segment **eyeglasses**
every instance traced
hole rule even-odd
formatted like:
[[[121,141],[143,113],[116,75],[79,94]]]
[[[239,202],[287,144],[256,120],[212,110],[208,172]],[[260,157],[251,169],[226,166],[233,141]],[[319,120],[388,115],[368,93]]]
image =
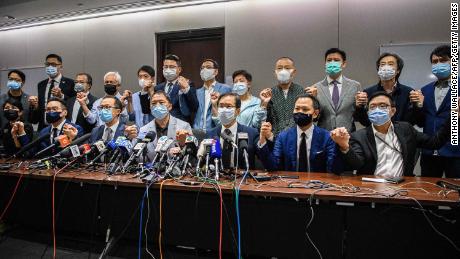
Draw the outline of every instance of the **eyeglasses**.
[[[56,67],[62,64],[60,63],[55,63],[45,62],[45,64],[44,62],[45,66],[51,66]]]
[[[80,83],[78,84],[85,84],[88,82],[80,81],[76,81],[75,79],[74,83],[76,84]]]
[[[104,109],[117,109],[117,107],[111,106],[99,106],[96,108],[100,111]]]
[[[381,103],[379,104],[373,104],[369,105],[369,110],[373,110],[377,108],[377,107],[381,109],[386,109],[391,106],[385,103]]]
[[[163,66],[163,69],[176,69],[178,66],[173,65],[165,66],[167,65]]]

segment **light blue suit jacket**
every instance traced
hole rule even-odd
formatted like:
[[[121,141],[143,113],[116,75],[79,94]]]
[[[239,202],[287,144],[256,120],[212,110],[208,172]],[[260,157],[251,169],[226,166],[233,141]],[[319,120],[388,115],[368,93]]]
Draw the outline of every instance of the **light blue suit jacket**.
[[[202,87],[196,90],[196,94],[198,101],[199,105],[195,115],[195,118],[193,126],[194,129],[204,129],[202,130],[210,129],[217,126],[212,120],[211,102],[210,101],[208,107],[204,107],[205,105],[205,89],[206,88]],[[217,82],[214,87],[214,91],[220,93],[221,95],[226,93],[231,92],[232,88],[230,86]],[[207,110],[206,117],[206,124],[203,117],[205,109]]]

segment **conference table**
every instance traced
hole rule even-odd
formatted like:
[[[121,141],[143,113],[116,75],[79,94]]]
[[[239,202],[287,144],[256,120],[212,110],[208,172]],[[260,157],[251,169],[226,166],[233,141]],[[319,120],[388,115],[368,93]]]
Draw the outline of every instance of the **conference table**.
[[[0,207],[1,211],[11,202],[4,217],[7,222],[51,233],[53,213],[52,206],[54,185],[54,207],[57,245],[59,246],[59,236],[65,233],[76,233],[89,239],[104,240],[114,239],[137,244],[141,237],[144,254],[146,236],[151,249],[159,249],[160,242],[165,257],[171,247],[186,247],[223,254],[223,258],[235,258],[240,253],[245,258],[321,258],[365,258],[460,258],[460,252],[454,247],[460,245],[459,193],[436,185],[439,178],[407,177],[399,184],[364,182],[361,176],[351,175],[344,176],[322,173],[269,172],[273,179],[268,181],[257,181],[248,175],[243,180],[240,174],[236,181],[232,175],[222,177],[219,181],[188,176],[151,183],[146,183],[131,174],[107,175],[102,168],[86,169],[84,163],[80,167],[58,171],[50,169],[40,170],[29,170],[24,168],[18,160],[7,167],[0,167]],[[459,185],[459,179],[443,179]],[[10,200],[15,188],[15,197]],[[107,239],[107,228],[111,232]]]

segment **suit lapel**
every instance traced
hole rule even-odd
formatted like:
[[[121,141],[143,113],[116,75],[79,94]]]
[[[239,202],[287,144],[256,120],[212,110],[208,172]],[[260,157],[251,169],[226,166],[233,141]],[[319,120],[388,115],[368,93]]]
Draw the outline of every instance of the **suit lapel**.
[[[331,110],[334,110],[334,103],[333,105],[332,99],[331,92],[330,94],[327,78],[325,78],[321,84],[321,86],[319,90],[323,92],[323,94],[327,97],[326,99],[328,100],[330,107],[332,107],[333,109]]]
[[[288,157],[291,158],[291,169],[295,171],[297,170],[297,145],[298,147],[297,140],[297,127],[291,127],[288,133]]]
[[[340,94],[338,106],[337,105],[336,111],[340,110],[341,107],[344,99],[349,93],[351,89],[348,84],[349,84],[349,82],[342,74],[342,88]]]
[[[375,162],[377,159],[376,144],[374,134],[372,128],[374,126],[370,125],[372,126],[367,127],[367,135],[369,148],[371,152]]]
[[[451,90],[449,86],[449,89],[444,99],[443,100],[443,101],[439,107],[440,108],[436,111],[439,112],[445,110],[447,105],[450,104],[450,98]]]

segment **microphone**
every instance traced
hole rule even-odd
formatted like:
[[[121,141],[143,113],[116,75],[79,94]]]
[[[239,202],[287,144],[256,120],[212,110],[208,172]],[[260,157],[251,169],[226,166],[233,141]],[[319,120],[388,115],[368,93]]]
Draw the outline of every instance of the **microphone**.
[[[238,147],[234,142],[232,137],[225,133],[225,131],[223,132],[221,132],[221,137],[226,141],[230,143],[233,147],[238,148]]]
[[[185,145],[182,151],[182,154],[184,157],[182,164],[182,173],[180,174],[184,175],[184,174],[189,162],[189,159],[190,155],[195,156],[197,155],[198,141],[196,137],[194,136],[187,136],[185,141]]]
[[[222,152],[220,143],[219,139],[216,139],[211,146],[211,149],[210,154],[211,158],[214,158],[215,174],[215,180],[218,181],[219,179],[219,161],[221,160],[222,156]]]
[[[104,155],[109,152],[115,150],[117,147],[116,140],[113,139],[107,143],[107,145],[103,144],[105,143],[101,141],[99,141],[94,144],[98,147],[99,153],[88,165],[89,166],[91,166],[97,161]],[[102,142],[102,145],[100,145],[100,142]]]
[[[120,146],[123,141],[127,139],[126,138],[125,136],[119,136],[116,140],[115,142],[116,146],[112,155],[108,161],[109,163],[113,163],[113,162],[118,156],[120,152]]]
[[[122,161],[123,156],[131,151],[132,147],[132,145],[130,141],[128,139],[124,138],[123,140],[119,142],[118,147],[119,152],[113,161],[111,161],[107,171],[108,171],[109,175],[113,174],[117,170],[119,161]]]
[[[32,148],[33,147],[43,140],[50,137],[50,133],[46,133],[46,134],[40,137],[29,143],[23,147],[17,152],[8,158],[7,161],[8,161],[21,155]]]
[[[237,136],[238,142],[238,147],[241,153],[242,151],[243,155],[243,156],[245,160],[246,170],[249,170],[248,152],[248,141],[249,137],[247,132],[238,132]]]
[[[53,148],[57,146],[63,148],[67,147],[70,143],[70,141],[66,135],[60,135],[54,138],[54,143],[41,150],[32,157],[32,158],[39,157],[44,153]]]
[[[122,169],[122,170],[124,173],[134,159],[140,157],[143,152],[147,146],[147,142],[148,143],[152,141],[156,138],[156,133],[153,131],[151,131],[147,133],[142,140],[135,145],[130,156],[124,165]]]
[[[160,151],[163,146],[168,139],[168,137],[167,136],[163,136],[158,139],[154,152],[155,150],[155,155],[152,161],[152,163],[155,162],[160,153]]]
[[[198,162],[196,168],[196,173],[198,174],[200,170],[200,166],[202,158],[206,156],[206,168],[205,166],[206,173],[207,175],[208,169],[209,157],[210,149],[215,140],[213,139],[203,139],[203,140],[201,143],[197,153],[198,158]]]
[[[70,144],[69,146],[57,153],[57,155],[60,155],[61,152],[68,152],[67,150],[72,146],[76,145],[78,146],[89,139],[91,137],[91,133],[88,133],[78,138],[73,140]]]

